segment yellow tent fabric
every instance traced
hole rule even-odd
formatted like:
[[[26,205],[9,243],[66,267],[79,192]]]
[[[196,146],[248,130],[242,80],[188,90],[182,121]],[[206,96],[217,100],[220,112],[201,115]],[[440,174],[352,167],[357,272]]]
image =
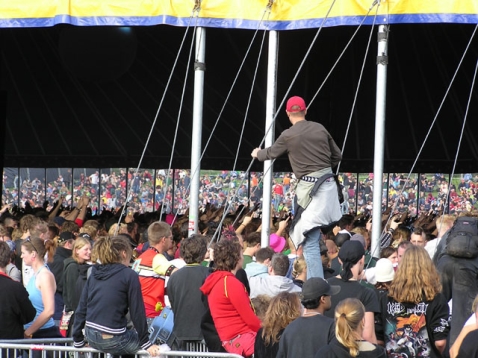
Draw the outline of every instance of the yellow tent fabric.
[[[373,4],[373,0],[316,0],[142,0],[0,0],[0,27],[46,27],[61,23],[83,26],[112,25],[117,26],[147,26],[165,24],[176,26],[196,25],[205,27],[283,30],[288,30],[319,27],[324,22],[323,26],[355,25],[361,22]],[[478,23],[478,0],[380,0],[377,24],[398,23]],[[192,11],[198,3],[200,7],[197,19],[191,20]],[[366,23],[371,23],[375,14],[375,8],[370,14]],[[323,20],[330,9],[330,13],[325,22]]]

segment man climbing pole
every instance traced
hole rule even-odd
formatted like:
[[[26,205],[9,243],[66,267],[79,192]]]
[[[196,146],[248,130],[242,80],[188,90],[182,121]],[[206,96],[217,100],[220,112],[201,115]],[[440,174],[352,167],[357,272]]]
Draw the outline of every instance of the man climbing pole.
[[[261,161],[274,159],[287,152],[292,169],[296,177],[299,181],[296,188],[296,205],[294,221],[290,232],[290,236],[296,248],[302,245],[307,267],[307,277],[323,277],[323,270],[320,252],[320,228],[331,224],[341,219],[338,184],[337,180],[331,169],[341,161],[341,152],[331,136],[322,124],[305,120],[307,112],[305,101],[301,97],[295,96],[287,100],[286,112],[292,125],[289,129],[285,130],[271,147],[263,149],[256,148],[252,151],[251,156]]]

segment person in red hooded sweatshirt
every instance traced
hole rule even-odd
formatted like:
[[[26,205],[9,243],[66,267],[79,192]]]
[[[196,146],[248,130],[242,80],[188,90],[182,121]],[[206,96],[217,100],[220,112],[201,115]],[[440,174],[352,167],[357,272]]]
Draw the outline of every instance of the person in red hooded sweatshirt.
[[[244,357],[251,357],[254,353],[254,344],[256,335],[261,326],[261,322],[255,314],[245,287],[235,276],[235,271],[242,267],[242,249],[239,243],[233,241],[225,240],[217,243],[214,249],[214,253],[215,271],[210,274],[201,288],[201,291],[207,296],[209,306],[214,323],[223,346],[228,352],[242,355]]]

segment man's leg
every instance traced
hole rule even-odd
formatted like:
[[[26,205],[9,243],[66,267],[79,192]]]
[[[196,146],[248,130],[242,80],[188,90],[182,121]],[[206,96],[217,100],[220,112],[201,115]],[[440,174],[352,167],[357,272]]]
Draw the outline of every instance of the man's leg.
[[[339,203],[336,184],[334,179],[330,178],[321,185],[310,203],[303,212],[299,220],[294,227],[290,234],[294,243],[301,243],[304,249],[304,256],[307,266],[307,278],[314,277],[323,277],[323,269],[320,252],[320,242],[321,232],[319,227],[339,220],[342,216]],[[302,242],[302,236],[304,239]]]
[[[324,276],[323,268],[322,263],[320,251],[320,245],[319,241],[321,238],[321,232],[319,228],[315,228],[305,233],[305,240],[303,244],[303,255],[306,262],[307,268],[307,279],[314,277],[319,277],[323,278]]]

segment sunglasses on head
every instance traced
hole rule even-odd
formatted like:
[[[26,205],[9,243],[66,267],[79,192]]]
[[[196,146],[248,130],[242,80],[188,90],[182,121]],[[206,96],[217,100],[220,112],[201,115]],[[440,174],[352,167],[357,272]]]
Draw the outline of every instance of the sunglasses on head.
[[[34,251],[38,253],[39,251],[37,250],[30,237],[29,237],[25,239],[26,242],[30,242],[30,243],[32,246],[34,250]]]

